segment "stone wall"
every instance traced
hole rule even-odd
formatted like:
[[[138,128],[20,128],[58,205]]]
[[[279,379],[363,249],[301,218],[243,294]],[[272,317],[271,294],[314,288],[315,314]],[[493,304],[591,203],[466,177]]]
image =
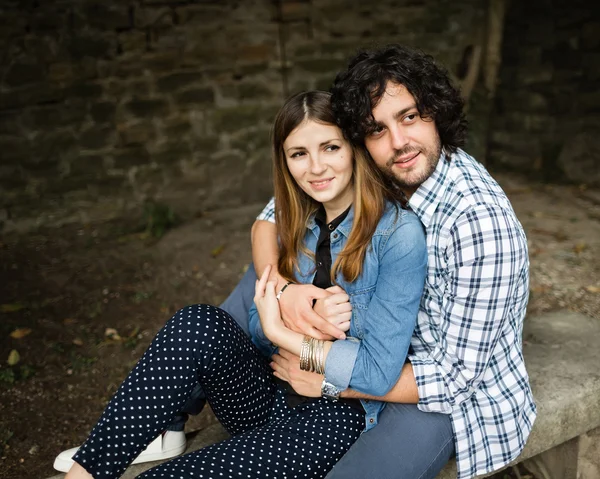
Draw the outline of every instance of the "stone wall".
[[[583,0],[533,0],[526,2],[511,1],[506,19],[499,89],[490,131],[489,158],[491,164],[532,174],[541,179],[600,185],[600,91],[598,87],[600,79],[600,3]]]
[[[0,5],[0,43],[3,47],[0,73],[0,223],[7,229],[77,220],[86,221],[113,215],[150,197],[193,212],[265,200],[270,193],[269,126],[285,95],[307,88],[328,88],[336,71],[358,47],[374,43],[403,42],[433,53],[454,70],[472,40],[471,27],[483,17],[485,4],[478,0],[435,1],[391,0],[377,2],[377,9],[360,0],[279,1],[275,0],[93,0],[3,0]]]

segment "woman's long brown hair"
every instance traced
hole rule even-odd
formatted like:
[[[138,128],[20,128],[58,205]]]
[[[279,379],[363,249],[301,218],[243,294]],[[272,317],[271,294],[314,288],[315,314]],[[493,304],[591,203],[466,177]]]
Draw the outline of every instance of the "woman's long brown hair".
[[[290,133],[306,120],[336,126],[331,107],[331,94],[321,91],[310,91],[296,94],[287,100],[276,117],[272,131],[276,226],[280,243],[278,263],[278,271],[285,278],[291,281],[295,280],[295,273],[298,269],[298,254],[302,253],[312,257],[314,253],[307,250],[303,243],[309,218],[320,207],[320,203],[314,200],[297,185],[288,168],[283,145]],[[401,201],[402,197],[392,187],[361,147],[351,145],[353,154],[354,212],[353,224],[347,243],[338,256],[331,270],[331,280],[334,285],[337,273],[341,272],[346,281],[354,282],[361,273],[366,252],[385,207],[385,200]]]

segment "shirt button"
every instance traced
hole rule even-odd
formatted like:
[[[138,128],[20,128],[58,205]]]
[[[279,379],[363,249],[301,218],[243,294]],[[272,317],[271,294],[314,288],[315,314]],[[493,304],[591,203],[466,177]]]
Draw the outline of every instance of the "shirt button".
[[[329,224],[328,226],[329,230],[332,230],[330,231],[334,230],[334,226],[333,224]]]
[[[337,239],[338,238],[338,234],[336,233],[335,233],[332,235],[334,239]]]
[[[372,418],[368,420],[370,421],[369,422],[372,424],[374,423],[374,419]]]
[[[318,262],[317,264],[320,268],[322,266],[322,262]]]

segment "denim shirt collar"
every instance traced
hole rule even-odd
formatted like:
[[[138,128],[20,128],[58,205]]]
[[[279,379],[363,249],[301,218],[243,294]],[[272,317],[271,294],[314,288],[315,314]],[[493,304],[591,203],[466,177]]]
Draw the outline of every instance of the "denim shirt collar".
[[[345,218],[338,226],[334,231],[336,231],[348,238],[350,234],[352,227],[354,215],[354,206],[352,205]],[[313,213],[309,218],[307,222],[307,228],[312,231],[316,238],[320,237],[319,236],[320,229],[315,219],[315,214]]]

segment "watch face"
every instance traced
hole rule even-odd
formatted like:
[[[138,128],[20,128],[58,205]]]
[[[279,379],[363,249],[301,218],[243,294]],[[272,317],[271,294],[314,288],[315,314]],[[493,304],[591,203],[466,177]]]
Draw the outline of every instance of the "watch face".
[[[340,390],[334,385],[325,381],[323,381],[322,388],[321,387],[322,396],[329,399],[336,400],[339,398],[340,394]]]

